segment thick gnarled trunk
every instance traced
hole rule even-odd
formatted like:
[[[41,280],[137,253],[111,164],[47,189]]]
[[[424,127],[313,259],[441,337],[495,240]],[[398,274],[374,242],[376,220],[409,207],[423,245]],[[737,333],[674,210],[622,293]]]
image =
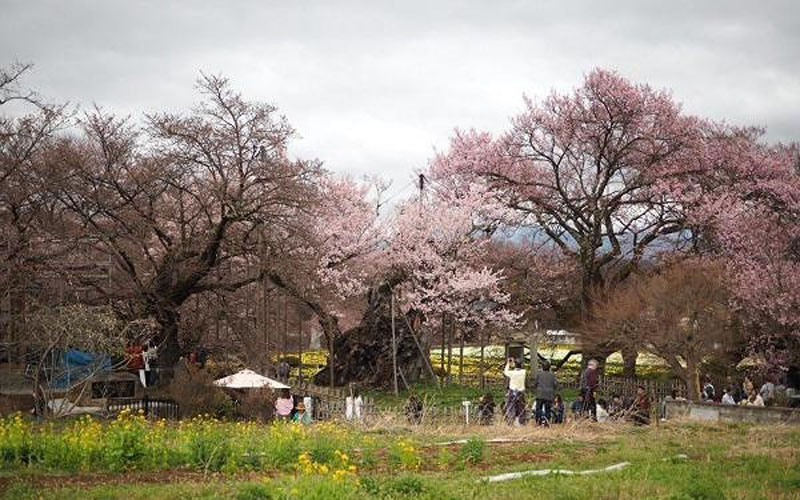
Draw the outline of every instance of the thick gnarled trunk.
[[[176,365],[181,356],[181,349],[179,341],[179,326],[180,316],[178,312],[174,310],[161,310],[156,315],[156,319],[159,325],[159,330],[155,339],[158,349],[157,365],[163,369],[170,370]]]
[[[392,345],[391,288],[385,283],[370,290],[367,310],[358,326],[346,332],[334,340],[332,364],[333,368],[333,384],[339,386],[352,383],[370,387],[390,387],[394,380]],[[426,377],[428,373],[425,357],[426,346],[421,343],[422,339],[415,340],[409,324],[400,312],[396,312],[395,323],[398,375],[401,388],[404,381],[410,384]],[[315,382],[319,385],[328,385],[331,380],[331,364],[329,360],[329,365],[315,375]]]

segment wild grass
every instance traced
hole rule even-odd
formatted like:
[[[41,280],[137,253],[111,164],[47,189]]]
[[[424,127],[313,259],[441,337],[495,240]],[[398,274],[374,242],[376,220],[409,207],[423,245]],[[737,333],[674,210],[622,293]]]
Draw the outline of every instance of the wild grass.
[[[126,472],[113,472],[71,487],[57,483],[41,463],[19,464],[0,474],[0,488],[6,483],[5,498],[137,498],[326,499],[453,499],[562,498],[773,499],[800,498],[800,426],[705,425],[681,422],[649,427],[635,427],[625,424],[572,424],[548,428],[495,426],[479,427],[355,428],[329,424],[306,427],[237,424],[209,421],[189,426],[165,426],[166,448],[173,448],[160,458],[139,462],[153,450],[151,443],[126,458],[115,458],[126,467],[137,463],[167,464],[181,456],[178,467],[201,471],[207,467],[224,471],[172,484],[137,484],[136,476],[126,480]],[[493,474],[534,469],[560,469],[581,470],[601,468],[624,460],[632,465],[620,471],[584,476],[550,475],[489,484],[480,479]],[[82,475],[89,456],[99,458],[102,470],[117,470],[107,466],[106,443],[87,448],[68,468]],[[14,435],[28,434],[28,447],[2,456],[19,457],[42,448],[35,441],[41,430],[32,426]],[[61,433],[60,447],[68,446],[76,430],[69,425],[47,430],[49,438]],[[169,470],[153,468],[152,475],[164,474],[163,482],[172,481]],[[99,430],[103,433],[123,431],[109,425]],[[62,460],[67,454],[54,452],[52,460]],[[11,451],[0,438],[0,448]],[[515,440],[498,443],[498,438]]]

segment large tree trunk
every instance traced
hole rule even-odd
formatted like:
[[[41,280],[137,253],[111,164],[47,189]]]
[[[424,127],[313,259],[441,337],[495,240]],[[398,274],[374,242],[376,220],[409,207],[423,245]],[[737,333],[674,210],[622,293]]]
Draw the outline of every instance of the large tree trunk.
[[[687,357],[686,362],[686,368],[684,372],[685,374],[683,378],[687,388],[687,397],[693,401],[699,401],[701,392],[700,377],[700,367],[698,362],[691,357]]]
[[[179,321],[180,317],[178,311],[168,310],[159,312],[156,318],[160,327],[156,341],[158,347],[159,345],[157,362],[158,366],[168,370],[173,368],[177,363],[181,356],[181,349],[178,338],[179,334]]]
[[[372,289],[369,294],[367,309],[359,326],[344,333],[334,340],[333,357],[329,361],[329,365],[315,375],[314,380],[317,385],[329,385],[331,378],[331,361],[333,366],[333,383],[338,386],[354,383],[364,386],[375,387],[390,387],[394,379],[391,326],[391,288],[385,283]],[[397,313],[395,324],[397,343],[397,365],[402,375],[397,377],[411,383],[424,378],[428,372],[423,352],[427,349],[423,343],[420,349],[414,339],[406,321],[401,314]]]
[[[623,377],[636,377],[636,364],[638,353],[636,349],[632,348],[623,348],[621,353],[623,360]]]

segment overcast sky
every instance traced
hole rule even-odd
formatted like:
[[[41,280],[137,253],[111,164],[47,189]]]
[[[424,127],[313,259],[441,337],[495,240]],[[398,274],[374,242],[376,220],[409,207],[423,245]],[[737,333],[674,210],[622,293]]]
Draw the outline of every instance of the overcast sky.
[[[197,99],[192,86],[199,71],[226,74],[247,97],[276,103],[300,134],[292,150],[299,156],[321,158],[330,169],[355,173],[379,173],[394,180],[394,192],[406,184],[415,168],[423,167],[436,149],[445,149],[454,127],[501,131],[522,105],[522,93],[539,98],[554,88],[565,91],[579,84],[584,74],[597,66],[616,69],[631,79],[670,89],[688,112],[736,123],[766,126],[770,140],[800,140],[800,1],[675,1],[487,1],[461,2],[404,0],[351,2],[341,1],[67,1],[3,0],[0,6],[0,65],[16,59],[36,63],[28,82],[50,98],[88,105],[94,102],[116,112],[138,116],[145,111],[186,108]]]

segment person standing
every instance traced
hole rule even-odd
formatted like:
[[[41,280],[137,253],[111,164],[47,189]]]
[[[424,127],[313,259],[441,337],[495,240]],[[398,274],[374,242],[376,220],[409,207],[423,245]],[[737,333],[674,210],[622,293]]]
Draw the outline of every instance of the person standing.
[[[286,360],[287,359],[282,359],[279,364],[277,370],[277,375],[280,381],[287,381],[289,376],[290,370],[290,366]]]
[[[544,360],[541,367],[541,371],[537,372],[533,382],[535,394],[536,408],[535,420],[538,425],[549,425],[552,420],[552,407],[555,394],[558,388],[558,382],[554,373],[550,372],[550,363]]]
[[[126,348],[127,366],[128,370],[139,377],[139,371],[144,370],[143,347],[140,343],[132,343]]]
[[[152,370],[155,365],[155,361],[158,355],[158,348],[152,340],[146,343],[142,354],[144,365],[144,369],[141,376],[145,383],[142,384],[147,388],[155,383],[154,371]]]
[[[595,395],[599,382],[598,361],[594,359],[589,359],[587,366],[581,376],[580,386],[583,397],[583,402],[582,415],[586,416],[590,414],[594,420],[597,420]]]
[[[526,371],[522,368],[521,363],[513,358],[508,358],[503,374],[509,379],[509,385],[506,399],[505,416],[510,426],[516,423],[524,424],[525,400],[525,385]]]
[[[281,392],[275,403],[275,409],[276,417],[280,420],[285,421],[289,420],[294,406],[294,402],[288,389],[281,389]]]
[[[760,388],[759,393],[763,400],[766,406],[771,406],[775,398],[775,385],[770,379],[766,379],[764,383]]]

